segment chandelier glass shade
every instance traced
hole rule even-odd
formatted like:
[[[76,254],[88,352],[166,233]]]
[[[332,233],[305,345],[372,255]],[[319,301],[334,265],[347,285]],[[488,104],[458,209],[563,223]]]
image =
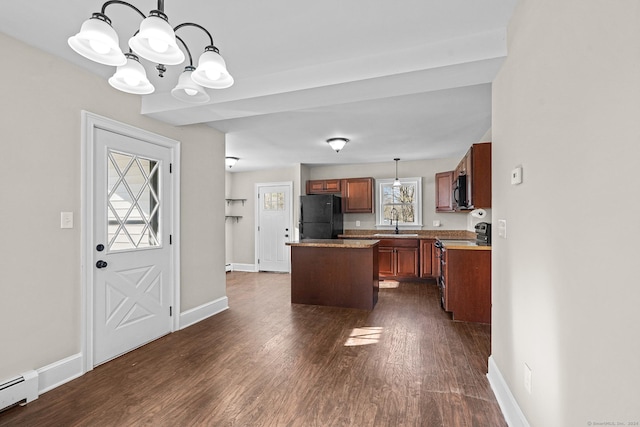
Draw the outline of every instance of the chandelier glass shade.
[[[149,82],[144,68],[136,55],[125,53],[126,63],[117,67],[116,73],[108,80],[109,84],[116,89],[133,94],[148,94],[154,92],[154,86]]]
[[[187,22],[172,28],[164,11],[164,0],[158,0],[158,8],[150,12],[148,16],[129,3],[118,0],[109,0],[103,4],[101,12],[95,13],[81,25],[80,32],[68,39],[68,44],[74,51],[88,59],[101,64],[118,67],[115,74],[108,80],[112,87],[125,92],[136,94],[151,94],[155,89],[147,78],[144,67],[140,62],[140,57],[155,64],[161,78],[167,70],[165,65],[178,65],[184,63],[187,53],[189,62],[179,76],[177,85],[171,92],[174,97],[184,102],[195,103],[207,103],[211,98],[204,88],[221,89],[230,87],[234,82],[218,49],[214,45],[213,38],[208,30],[198,24]],[[138,31],[128,40],[129,53],[123,53],[119,45],[119,38],[111,23],[110,18],[105,14],[106,8],[113,4],[125,5],[136,11],[143,18]],[[208,37],[209,41],[199,58],[197,67],[193,67],[193,58],[187,45],[175,32],[186,26],[200,28]]]
[[[175,33],[173,29],[166,19],[166,15],[157,11],[151,11],[151,15],[143,20],[140,25],[140,29],[138,33],[129,39],[129,47],[140,56],[145,59],[158,64],[175,65],[182,63],[185,59],[185,55],[178,46]]]
[[[193,66],[187,66],[179,78],[178,84],[171,92],[174,97],[185,102],[198,103],[207,103],[211,98],[204,88],[196,83],[192,78],[192,74],[195,69]]]
[[[82,24],[80,32],[68,39],[69,46],[75,51],[81,55],[95,62],[112,66],[124,65],[127,61],[119,46],[119,37],[112,27],[108,18],[102,14],[96,13]]]

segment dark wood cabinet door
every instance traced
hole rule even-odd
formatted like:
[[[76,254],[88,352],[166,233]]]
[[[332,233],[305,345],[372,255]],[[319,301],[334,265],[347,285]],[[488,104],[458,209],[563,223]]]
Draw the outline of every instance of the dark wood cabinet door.
[[[454,211],[452,191],[454,171],[449,171],[435,174],[435,183],[436,205],[436,212],[450,212]]]
[[[395,271],[394,267],[395,263],[395,253],[393,248],[389,247],[379,247],[379,253],[378,257],[379,267],[379,275],[387,277],[393,276],[395,275]]]
[[[329,180],[308,180],[306,183],[306,194],[324,194],[341,193],[341,179],[331,179]]]
[[[400,277],[418,277],[418,271],[419,265],[418,252],[419,252],[417,248],[396,247],[395,249],[396,253],[396,275]]]
[[[329,180],[324,180],[324,188],[325,192],[333,193],[337,193],[341,192],[341,179],[333,179]]]
[[[434,245],[435,240],[420,240],[420,278],[430,278],[435,277],[435,273],[434,266],[436,266],[435,254]]]
[[[343,202],[343,213],[374,213],[373,178],[350,178],[343,180],[342,192]]]

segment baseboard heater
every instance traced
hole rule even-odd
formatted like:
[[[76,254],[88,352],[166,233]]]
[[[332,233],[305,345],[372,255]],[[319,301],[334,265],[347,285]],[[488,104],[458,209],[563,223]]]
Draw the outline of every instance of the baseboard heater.
[[[38,398],[38,374],[36,370],[31,370],[24,373],[18,377],[2,383],[0,383],[0,411],[2,411],[17,404],[24,405]]]

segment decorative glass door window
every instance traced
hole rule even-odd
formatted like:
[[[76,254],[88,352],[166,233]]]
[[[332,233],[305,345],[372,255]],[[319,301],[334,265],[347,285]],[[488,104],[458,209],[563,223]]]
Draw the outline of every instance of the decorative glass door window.
[[[159,234],[160,210],[159,187],[159,161],[140,157],[136,155],[108,150],[108,173],[107,214],[108,226],[108,251],[114,251],[138,249],[160,246],[161,242]]]
[[[392,186],[394,179],[386,179],[376,180],[378,187],[378,208],[376,211],[376,226],[380,228],[394,228],[397,221],[398,226],[411,227],[422,227],[421,177],[416,178],[407,178],[399,179],[402,185],[397,187]]]
[[[268,211],[285,211],[285,194],[282,192],[274,192],[272,193],[264,193],[264,199],[263,210]]]

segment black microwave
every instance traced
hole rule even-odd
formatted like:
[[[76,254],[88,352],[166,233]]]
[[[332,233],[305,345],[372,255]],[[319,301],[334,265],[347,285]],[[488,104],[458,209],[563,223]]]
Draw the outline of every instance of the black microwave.
[[[453,199],[457,208],[469,208],[469,203],[467,195],[467,178],[466,174],[460,174],[457,178],[454,184],[453,189]]]

